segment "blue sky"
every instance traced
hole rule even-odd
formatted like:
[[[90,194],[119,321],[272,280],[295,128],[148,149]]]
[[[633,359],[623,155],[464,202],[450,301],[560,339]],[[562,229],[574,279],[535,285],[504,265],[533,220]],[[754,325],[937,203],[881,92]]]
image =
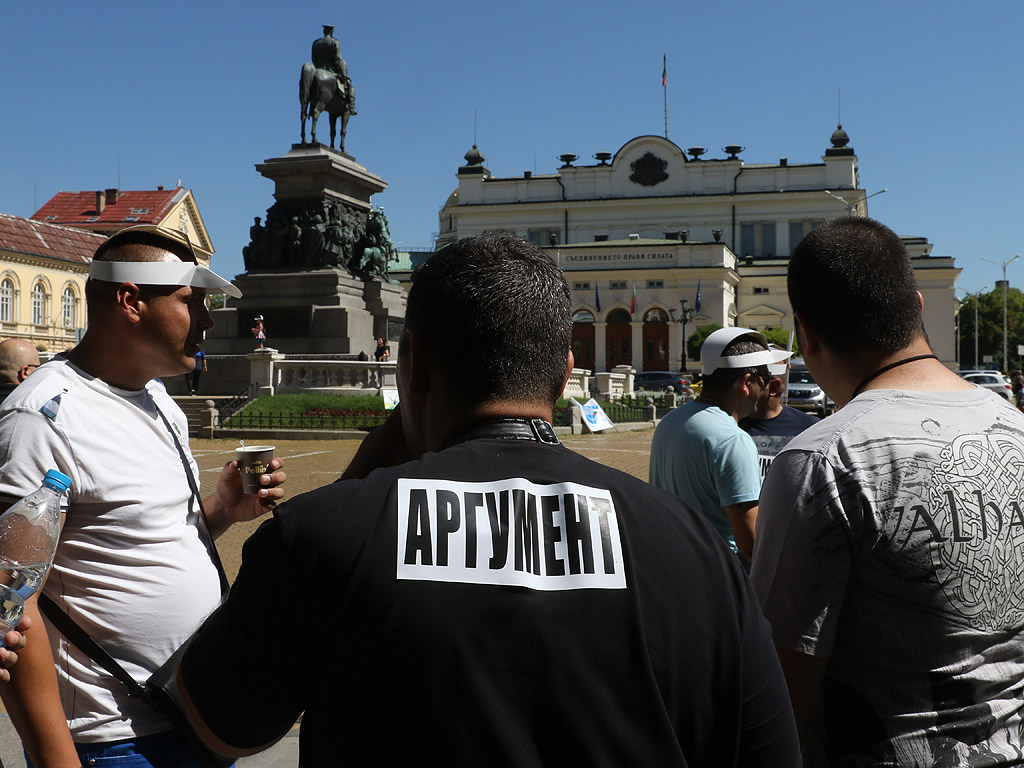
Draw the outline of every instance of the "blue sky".
[[[282,3],[179,0],[175,3],[115,0],[101,4],[39,1],[6,6],[0,42],[0,211],[28,217],[57,191],[185,185],[193,190],[215,246],[214,268],[230,276],[240,272],[250,222],[272,205],[273,184],[256,173],[254,164],[285,154],[299,137],[298,75],[323,24],[334,24],[356,89],[359,114],[349,122],[348,151],[391,185],[373,201],[384,207],[399,248],[429,247],[438,227],[437,212],[456,184],[455,171],[475,138],[495,175],[552,172],[565,151],[587,160],[597,151],[615,151],[632,137],[663,132],[662,53],[668,56],[669,137],[682,147],[705,146],[717,158],[726,144],[743,144],[746,162],[818,162],[840,115],[859,159],[862,185],[869,193],[889,189],[869,202],[869,212],[901,234],[926,236],[937,254],[956,258],[963,290],[992,289],[1002,270],[981,260],[1005,261],[1024,250],[1020,189],[1024,4],[999,0],[983,3],[902,1],[846,3],[793,1],[784,4],[748,2],[462,2]],[[1011,285],[1024,286],[1023,259],[1007,270]]]

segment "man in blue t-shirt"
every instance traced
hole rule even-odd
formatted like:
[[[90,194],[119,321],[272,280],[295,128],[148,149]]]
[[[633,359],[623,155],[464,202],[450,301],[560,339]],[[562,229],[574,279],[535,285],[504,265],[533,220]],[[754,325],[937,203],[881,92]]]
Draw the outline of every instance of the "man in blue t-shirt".
[[[785,380],[788,375],[788,363],[768,365],[771,379],[758,401],[753,414],[739,420],[739,427],[753,439],[757,449],[760,464],[762,480],[767,473],[775,456],[789,443],[792,438],[820,420],[816,416],[782,404],[782,397],[786,388]]]
[[[749,561],[751,557],[761,478],[757,450],[752,439],[737,426],[738,419],[751,415],[771,380],[768,366],[788,359],[790,352],[770,349],[763,334],[749,329],[732,327],[717,330],[708,336],[701,349],[703,377],[701,395],[671,412],[659,423],[652,441],[649,478],[651,483],[686,500],[704,516],[733,549]]]

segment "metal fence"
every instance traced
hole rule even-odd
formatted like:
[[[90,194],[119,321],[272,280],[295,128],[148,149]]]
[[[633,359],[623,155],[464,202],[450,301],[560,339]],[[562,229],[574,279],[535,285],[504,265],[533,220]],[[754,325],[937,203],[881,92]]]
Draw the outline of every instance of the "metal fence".
[[[227,429],[250,429],[254,430],[277,429],[304,430],[369,430],[382,424],[386,419],[388,414],[384,411],[367,411],[344,413],[329,412],[325,413],[266,413],[246,411],[234,414],[223,422],[221,426]]]

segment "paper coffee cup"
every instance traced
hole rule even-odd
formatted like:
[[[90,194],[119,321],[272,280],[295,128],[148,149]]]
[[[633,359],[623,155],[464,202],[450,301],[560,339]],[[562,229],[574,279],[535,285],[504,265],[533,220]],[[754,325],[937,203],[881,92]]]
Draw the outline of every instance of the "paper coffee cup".
[[[236,449],[236,457],[241,476],[243,493],[248,494],[256,494],[261,488],[259,481],[261,476],[270,472],[269,465],[274,456],[275,447],[266,445],[240,447]]]

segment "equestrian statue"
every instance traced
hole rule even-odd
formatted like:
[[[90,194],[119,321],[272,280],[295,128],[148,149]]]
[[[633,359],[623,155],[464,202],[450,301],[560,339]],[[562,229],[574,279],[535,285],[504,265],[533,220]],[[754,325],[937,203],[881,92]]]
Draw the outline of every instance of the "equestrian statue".
[[[327,112],[330,119],[330,147],[335,148],[336,121],[341,120],[339,149],[344,152],[346,130],[349,117],[356,114],[354,89],[348,74],[346,65],[341,55],[340,44],[333,36],[334,26],[323,25],[324,36],[312,44],[312,63],[308,62],[303,65],[300,80],[301,128],[301,142],[305,143],[305,129],[307,117],[311,119],[311,142],[316,143],[316,124],[321,112]]]

